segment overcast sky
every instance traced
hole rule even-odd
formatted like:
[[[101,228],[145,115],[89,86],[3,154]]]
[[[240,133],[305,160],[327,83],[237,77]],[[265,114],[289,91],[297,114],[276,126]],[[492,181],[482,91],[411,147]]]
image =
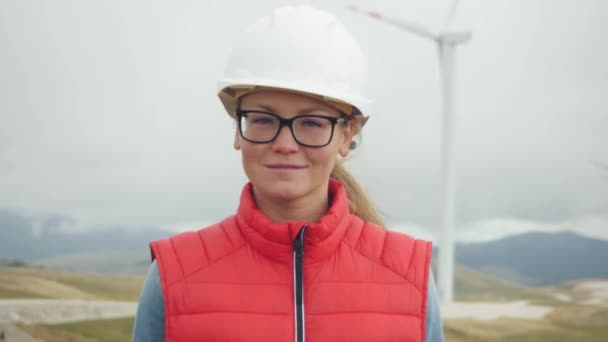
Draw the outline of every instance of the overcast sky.
[[[73,218],[70,229],[103,225],[154,226],[176,230],[193,229],[218,220],[234,212],[245,179],[238,154],[232,148],[234,126],[216,98],[216,82],[220,79],[233,39],[243,27],[287,1],[41,1],[0,1],[0,207],[35,216],[58,215]],[[453,26],[473,30],[473,40],[458,49],[457,111],[455,119],[456,224],[459,240],[483,240],[531,230],[554,231],[568,229],[608,239],[608,2],[600,0],[501,0],[462,0]],[[436,48],[432,43],[345,10],[346,0],[312,2],[340,17],[361,43],[369,63],[368,91],[374,103],[362,146],[348,164],[383,212],[391,227],[436,240],[440,213],[440,93]],[[438,28],[447,11],[447,1],[355,1],[359,5],[415,20]]]

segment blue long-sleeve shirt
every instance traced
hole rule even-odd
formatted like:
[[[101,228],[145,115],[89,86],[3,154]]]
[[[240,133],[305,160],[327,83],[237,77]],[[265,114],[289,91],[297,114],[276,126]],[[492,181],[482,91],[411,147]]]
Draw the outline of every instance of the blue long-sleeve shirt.
[[[158,267],[155,260],[151,265],[146,276],[144,285],[141,293],[137,310],[133,333],[133,342],[163,342],[165,339],[165,310],[160,277]],[[436,287],[432,273],[433,272],[429,272],[426,318],[426,342],[444,342],[443,330]]]

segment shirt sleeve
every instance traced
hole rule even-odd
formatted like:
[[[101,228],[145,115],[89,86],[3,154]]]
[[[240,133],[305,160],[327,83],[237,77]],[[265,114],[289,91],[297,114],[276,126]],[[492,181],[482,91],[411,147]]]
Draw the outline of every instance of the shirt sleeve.
[[[432,271],[430,269],[429,274],[427,297],[426,324],[426,335],[425,342],[443,342],[444,340],[443,326],[441,318],[439,302],[436,285]]]
[[[155,259],[150,266],[144,282],[144,285],[140,296],[134,324],[132,342],[163,342],[165,339],[165,310],[162,290],[162,286],[159,273],[158,266]]]

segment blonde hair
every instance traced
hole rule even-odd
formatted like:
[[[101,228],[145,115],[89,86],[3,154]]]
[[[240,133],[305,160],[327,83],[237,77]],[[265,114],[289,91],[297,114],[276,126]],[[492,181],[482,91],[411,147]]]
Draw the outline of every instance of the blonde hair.
[[[376,224],[382,227],[386,227],[379,212],[373,203],[368,197],[362,187],[343,165],[344,161],[342,160],[338,160],[335,165],[330,176],[341,182],[345,189],[349,200],[349,208],[352,214],[359,216],[362,220]]]

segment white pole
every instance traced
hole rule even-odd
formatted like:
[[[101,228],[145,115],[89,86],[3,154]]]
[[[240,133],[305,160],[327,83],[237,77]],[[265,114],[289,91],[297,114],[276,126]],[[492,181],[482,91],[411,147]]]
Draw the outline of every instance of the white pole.
[[[454,209],[453,161],[452,150],[453,130],[452,126],[454,110],[453,105],[454,71],[455,48],[459,44],[464,43],[471,39],[471,31],[446,31],[437,33],[423,26],[411,21],[385,16],[378,12],[367,11],[367,15],[373,18],[387,23],[414,34],[437,42],[442,88],[442,111],[443,115],[441,165],[442,191],[441,235],[440,240],[438,288],[440,298],[442,303],[449,303],[453,301],[454,285],[454,231],[453,223]],[[444,29],[446,29],[455,12],[458,2],[454,0],[445,22]],[[347,8],[360,14],[365,12],[350,4]]]
[[[442,227],[442,233],[440,237],[439,256],[439,280],[438,278],[440,301],[445,304],[453,302],[454,268],[454,230],[453,223],[454,203],[453,196],[454,192],[453,175],[453,131],[452,122],[454,121],[453,98],[453,86],[454,77],[453,72],[455,44],[440,40],[438,40],[438,49],[442,89],[442,108],[443,114],[441,166],[442,180],[442,217],[441,221]]]

